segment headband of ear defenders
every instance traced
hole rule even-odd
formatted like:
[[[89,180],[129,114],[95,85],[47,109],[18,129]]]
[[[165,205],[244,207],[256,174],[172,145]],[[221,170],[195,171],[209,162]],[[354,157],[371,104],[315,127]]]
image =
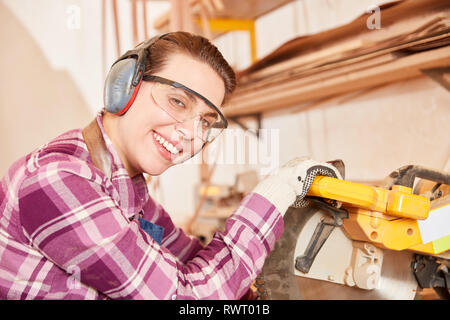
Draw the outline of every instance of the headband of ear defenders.
[[[115,61],[110,70],[105,81],[104,92],[104,105],[106,111],[119,115],[123,115],[129,108],[132,104],[138,92],[144,74],[148,56],[148,49],[160,39],[167,35],[167,33],[160,36],[157,36],[141,43],[133,49],[128,51]]]

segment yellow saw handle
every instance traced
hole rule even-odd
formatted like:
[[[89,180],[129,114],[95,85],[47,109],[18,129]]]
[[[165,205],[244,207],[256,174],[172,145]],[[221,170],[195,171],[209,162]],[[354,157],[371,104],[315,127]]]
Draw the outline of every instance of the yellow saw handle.
[[[389,215],[419,220],[423,220],[427,218],[430,210],[430,200],[425,197],[413,194],[411,188],[398,185],[394,185],[391,190],[371,186],[344,180],[322,176],[317,176],[314,180],[307,194],[309,196],[314,196],[339,201],[350,206],[383,213]]]

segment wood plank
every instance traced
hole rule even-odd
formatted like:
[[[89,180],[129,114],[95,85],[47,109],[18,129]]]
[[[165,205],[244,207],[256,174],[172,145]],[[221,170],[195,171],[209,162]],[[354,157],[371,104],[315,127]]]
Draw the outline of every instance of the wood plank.
[[[148,34],[147,11],[147,5],[146,7],[147,1],[145,0],[142,3],[142,13],[143,25],[144,35],[144,39],[148,39],[149,38]]]
[[[133,43],[135,47],[139,42],[138,30],[137,19],[137,0],[131,0],[131,9],[132,7],[131,13],[131,17],[133,33]]]
[[[450,43],[450,2],[445,3],[435,0],[412,1],[405,0],[383,9],[383,30],[375,32],[360,27],[367,17],[362,16],[348,25],[314,35],[289,41],[267,57],[256,63],[249,68],[238,73],[238,86],[223,112],[228,116],[239,116],[283,108],[289,108],[297,104],[324,100],[354,91],[360,91],[423,75],[422,69],[448,66],[450,57],[448,50]],[[337,34],[341,34],[342,38],[335,39]],[[363,31],[355,32],[356,28]]]
[[[249,73],[246,69],[238,74],[240,85],[245,85],[246,82],[254,82],[265,77],[288,70],[292,70],[293,67],[307,68],[322,63],[331,63],[340,60],[347,59],[368,54],[383,54],[386,52],[405,49],[409,47],[415,46],[417,50],[425,49],[432,42],[441,39],[446,40],[446,36],[442,34],[449,33],[450,27],[450,9],[445,13],[438,13],[427,18],[426,22],[421,24],[417,29],[411,31],[405,28],[403,24],[401,27],[402,33],[398,34],[398,30],[389,29],[389,32],[384,32],[389,36],[379,39],[372,39],[366,36],[347,39],[333,45],[328,44],[317,48],[312,51],[308,48],[299,48],[300,54],[289,59],[284,60]],[[432,40],[432,36],[439,37]]]
[[[170,0],[171,7],[170,14],[170,24],[168,24],[168,31],[173,32],[171,31],[176,31],[184,29],[183,28],[183,16],[182,12],[183,2],[185,0]]]
[[[334,55],[334,59],[322,59],[308,64],[297,66],[295,58],[289,66],[284,63],[282,71],[255,81],[252,77],[240,81],[235,95],[239,95],[249,91],[254,90],[267,85],[276,83],[278,81],[289,81],[299,77],[311,75],[333,69],[338,69],[342,67],[355,65],[355,68],[362,69],[355,64],[367,65],[371,65],[371,59],[375,65],[381,56],[395,57],[390,54],[397,54],[405,50],[411,52],[410,48],[415,48],[420,47],[427,43],[430,48],[431,44],[441,46],[450,44],[450,28],[448,32],[427,38],[417,40],[413,39],[405,43],[401,43],[390,47],[365,54],[361,54],[357,51],[342,56]],[[390,60],[385,60],[382,57],[381,61],[389,62]]]
[[[325,47],[330,47],[334,45],[339,45],[350,39],[361,38],[368,42],[374,42],[382,40],[387,36],[404,35],[406,31],[414,32],[412,26],[417,25],[419,19],[427,18],[431,14],[442,13],[448,17],[448,13],[450,5],[450,1],[434,0],[402,0],[384,4],[380,6],[383,24],[382,29],[375,32],[367,29],[366,21],[370,14],[365,13],[347,24],[312,35],[297,37],[287,42],[246,69],[239,72],[240,76],[251,73],[255,71],[291,58],[299,55],[299,51],[303,54],[320,51]]]
[[[247,75],[241,75],[239,76],[241,84],[247,82],[253,82],[284,71],[293,69],[291,68],[300,66],[303,68],[309,67],[313,64],[320,64],[321,62],[329,61],[335,59],[339,56],[345,55],[349,51],[358,49],[367,44],[361,39],[354,39],[353,41],[346,43],[342,46],[327,48],[327,50],[317,50],[316,52],[312,52],[308,54],[304,54],[269,66]]]
[[[118,13],[117,6],[117,0],[113,0],[112,2],[113,12],[114,26],[115,30],[116,46],[117,57],[120,57],[121,53],[119,25]]]
[[[297,74],[294,69],[293,72],[288,74],[281,74],[278,78],[272,77],[270,79],[257,81],[257,84],[238,90],[239,95],[251,94],[257,91],[266,89],[278,84],[289,82],[297,80],[303,79],[302,85],[318,82],[328,78],[348,74],[352,72],[364,70],[369,68],[373,68],[389,62],[395,61],[397,58],[393,53],[389,53],[370,59],[366,59],[356,62],[350,63],[339,63],[331,65],[326,65],[311,69],[302,70]]]
[[[262,90],[256,90],[239,97],[239,101],[249,100],[250,99],[273,94],[277,93],[277,97],[282,97],[286,90],[294,90],[296,89],[303,92],[307,92],[307,90],[310,86],[319,87],[322,83],[325,89],[327,88],[327,84],[331,81],[335,81],[333,77],[328,77],[327,73],[319,75],[315,80],[310,77],[306,78],[302,78],[295,81],[284,82]],[[396,60],[389,64],[377,68],[373,68],[374,70],[363,70],[359,73],[373,73],[380,72],[380,76],[384,72],[391,70],[401,69],[403,64],[404,64],[408,61],[413,61],[415,64],[419,57],[424,57],[422,63],[422,67],[427,65],[426,57],[428,56],[432,59],[431,55],[426,55],[426,53],[421,53],[423,54],[410,56]],[[348,72],[341,78],[344,79],[347,75],[349,79],[353,76],[353,72]],[[412,70],[419,75],[418,64],[415,65],[409,64],[408,67],[417,67],[417,70]],[[233,99],[229,101],[233,104]],[[444,48],[441,50],[449,50]],[[405,71],[409,72],[413,69]],[[328,80],[324,82],[321,82],[323,80]],[[335,73],[335,70],[330,71]],[[323,94],[326,95],[327,91]],[[237,97],[235,101],[237,101]]]
[[[349,73],[335,77],[327,77],[325,72],[322,76],[322,80],[310,83],[305,85],[305,79],[300,79],[279,84],[263,90],[256,90],[250,94],[243,95],[238,97],[232,97],[225,107],[224,112],[226,116],[235,116],[272,110],[282,107],[287,107],[304,102],[353,91],[360,90],[387,83],[409,79],[414,77],[421,76],[421,69],[427,69],[450,66],[450,46],[422,52],[399,58],[394,61],[371,68]]]

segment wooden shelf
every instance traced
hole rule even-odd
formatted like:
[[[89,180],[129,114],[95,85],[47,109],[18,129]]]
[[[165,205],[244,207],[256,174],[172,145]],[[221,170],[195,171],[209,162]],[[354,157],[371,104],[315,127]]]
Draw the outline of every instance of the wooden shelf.
[[[365,14],[346,25],[316,34],[291,40],[245,70],[238,73],[238,87],[224,109],[224,113],[229,117],[242,116],[285,108],[304,103],[321,101],[344,94],[408,79],[426,74],[428,69],[447,70],[450,65],[450,2],[435,0],[416,1],[412,0],[405,0],[387,4],[381,7],[381,15],[383,19],[383,28],[379,30],[369,30],[365,24],[370,14]]]

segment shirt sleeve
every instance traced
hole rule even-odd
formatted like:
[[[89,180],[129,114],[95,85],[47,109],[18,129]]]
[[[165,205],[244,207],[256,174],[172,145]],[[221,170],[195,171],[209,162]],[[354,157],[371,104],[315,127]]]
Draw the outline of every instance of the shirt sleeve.
[[[264,260],[281,234],[283,228],[282,217],[272,204],[257,194],[248,195],[227,222],[225,232],[218,232],[210,244],[203,249],[196,251],[195,256],[182,262],[169,249],[159,245],[140,228],[136,220],[129,221],[120,208],[110,195],[104,181],[84,166],[72,163],[58,162],[41,167],[23,182],[19,197],[20,217],[24,232],[32,245],[51,261],[64,270],[80,270],[80,281],[94,288],[113,299],[236,299],[243,295],[263,266]]]
[[[183,263],[185,263],[194,257],[197,252],[204,247],[198,238],[188,236],[181,228],[175,226],[170,216],[163,207],[163,206],[157,203],[150,197],[150,198],[144,208],[144,213],[143,218],[151,222],[164,227],[164,234],[161,245],[167,249]]]

